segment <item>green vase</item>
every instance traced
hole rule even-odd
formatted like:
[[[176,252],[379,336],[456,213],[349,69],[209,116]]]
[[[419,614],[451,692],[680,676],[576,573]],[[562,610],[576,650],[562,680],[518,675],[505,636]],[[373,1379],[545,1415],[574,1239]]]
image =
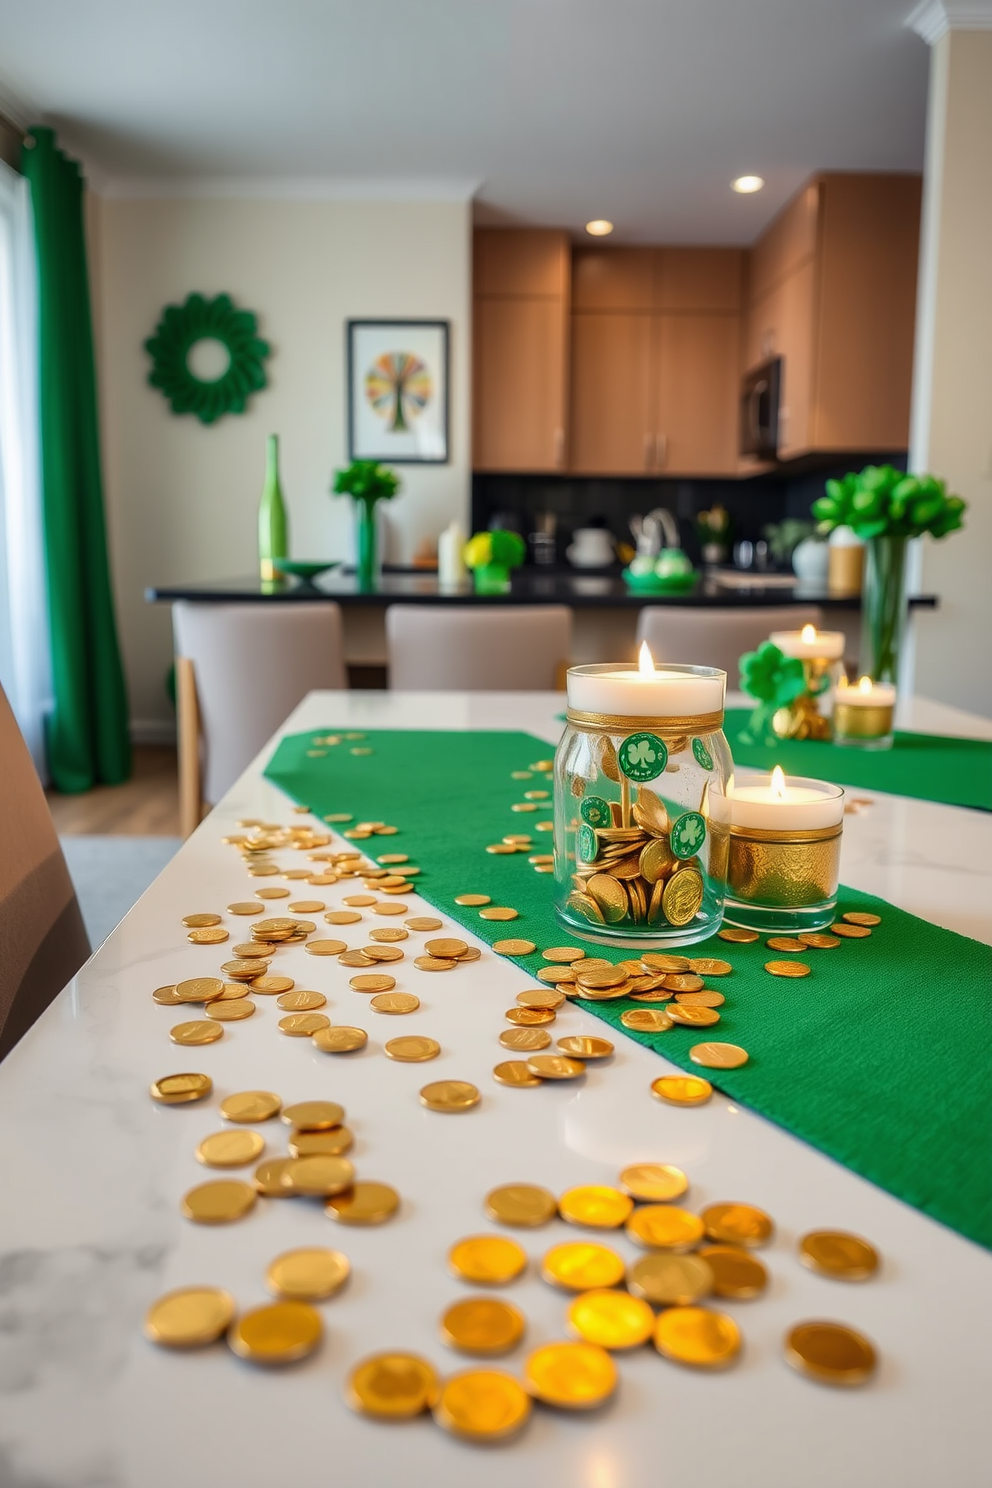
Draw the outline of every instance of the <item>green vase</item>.
[[[275,565],[274,560],[288,557],[288,520],[279,477],[278,458],[278,435],[270,435],[267,440],[267,453],[266,476],[258,513],[258,543],[260,576],[264,584],[276,581],[282,577]]]
[[[862,594],[862,615],[859,662],[859,675],[867,675],[874,681],[898,684],[901,652],[906,633],[908,614],[907,569],[909,540],[906,536],[888,536],[873,537],[866,544],[865,567]]]
[[[359,592],[371,592],[376,589],[378,577],[378,541],[375,502],[359,498],[356,502],[357,546],[357,558],[356,569]]]
[[[491,563],[477,567],[473,572],[475,592],[485,594],[501,594],[510,592],[510,572],[506,565],[495,563]]]

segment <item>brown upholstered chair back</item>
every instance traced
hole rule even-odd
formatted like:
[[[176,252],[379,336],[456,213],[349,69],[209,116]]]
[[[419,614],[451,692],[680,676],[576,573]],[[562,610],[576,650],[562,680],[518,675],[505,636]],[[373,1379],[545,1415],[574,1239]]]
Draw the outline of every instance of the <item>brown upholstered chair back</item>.
[[[90,947],[75,893],[39,779],[4,692],[0,688],[0,1060],[4,1057],[88,958]]]

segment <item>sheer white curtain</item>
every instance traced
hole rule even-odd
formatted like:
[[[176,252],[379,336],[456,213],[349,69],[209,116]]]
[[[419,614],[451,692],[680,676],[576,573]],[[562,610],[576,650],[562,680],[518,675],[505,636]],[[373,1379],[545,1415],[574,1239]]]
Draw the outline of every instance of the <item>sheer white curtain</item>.
[[[51,706],[51,676],[42,531],[37,353],[37,309],[35,263],[28,182],[0,160],[0,679],[41,775],[45,781],[43,734],[44,719]]]

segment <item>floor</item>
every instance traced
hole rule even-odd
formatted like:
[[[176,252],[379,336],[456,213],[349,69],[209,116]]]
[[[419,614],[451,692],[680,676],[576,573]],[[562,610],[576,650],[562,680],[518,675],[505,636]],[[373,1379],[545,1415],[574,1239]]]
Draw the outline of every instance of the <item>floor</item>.
[[[59,836],[100,836],[179,837],[177,766],[175,748],[143,745],[134,749],[134,767],[131,779],[119,786],[100,786],[79,795],[64,795],[52,790],[47,792],[48,803]]]

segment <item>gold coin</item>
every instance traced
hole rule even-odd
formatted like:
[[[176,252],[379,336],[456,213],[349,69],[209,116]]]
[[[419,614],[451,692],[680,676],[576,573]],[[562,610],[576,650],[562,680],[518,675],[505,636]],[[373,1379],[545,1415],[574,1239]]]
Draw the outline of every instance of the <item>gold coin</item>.
[[[219,1168],[231,1168],[245,1166],[249,1163],[257,1161],[264,1149],[265,1143],[261,1135],[254,1131],[229,1129],[206,1136],[196,1148],[195,1156],[202,1165]]]
[[[457,959],[468,950],[468,946],[463,940],[452,938],[438,938],[425,942],[425,950],[429,955],[445,959]]]
[[[580,961],[586,956],[584,950],[575,947],[565,946],[563,947],[553,947],[542,951],[541,956],[546,961],[559,964],[569,964]]]
[[[400,947],[376,942],[361,948],[361,953],[374,963],[390,963],[405,959],[405,953]]]
[[[587,968],[579,966],[576,970],[575,976],[577,984],[585,989],[596,990],[607,990],[622,985],[627,979],[626,973],[622,968],[612,966]]]
[[[373,906],[376,902],[375,896],[371,894],[357,894],[344,897],[343,901],[346,905],[356,908],[364,908]]]
[[[277,995],[291,991],[295,984],[293,979],[285,976],[261,976],[251,982],[251,992],[265,995]]]
[[[238,1122],[257,1122],[257,1120],[268,1120],[272,1116],[279,1116],[284,1102],[270,1091],[239,1091],[234,1095],[228,1095],[220,1104],[220,1114],[226,1120],[238,1120]]]
[[[391,1015],[404,1015],[417,1010],[420,1006],[420,999],[413,994],[401,992],[384,992],[372,997],[369,1005],[376,1013]]]
[[[713,1092],[713,1087],[710,1082],[699,1077],[689,1076],[662,1076],[652,1082],[650,1089],[655,1097],[666,1102],[682,1106],[696,1106],[708,1102]]]
[[[212,1092],[212,1079],[207,1075],[196,1073],[180,1073],[159,1078],[150,1085],[150,1094],[155,1101],[164,1104],[187,1104],[204,1098]]]
[[[707,1238],[721,1243],[734,1244],[749,1248],[762,1246],[768,1243],[774,1232],[773,1222],[765,1212],[752,1205],[737,1203],[719,1203],[709,1205],[700,1216]]]
[[[702,1218],[674,1205],[651,1204],[639,1208],[632,1214],[625,1227],[628,1238],[643,1248],[682,1252],[693,1249],[704,1236],[704,1227]]]
[[[523,939],[511,939],[498,940],[493,943],[492,949],[499,954],[516,957],[523,957],[531,954],[536,950],[536,946],[533,942]]]
[[[242,1315],[228,1332],[229,1347],[240,1357],[255,1363],[270,1366],[283,1365],[299,1361],[313,1352],[321,1341],[323,1326],[320,1314],[309,1303],[298,1301],[283,1301],[258,1307]]]
[[[422,916],[418,916],[409,919],[404,922],[408,929],[419,931],[431,931],[441,929],[443,925],[442,921],[434,917]]]
[[[387,853],[378,855],[377,860],[380,864],[386,865],[403,864],[409,862],[409,855],[402,853]]]
[[[486,852],[493,855],[511,855],[517,850],[513,844],[498,843],[496,844],[491,844],[486,847]]]
[[[258,899],[267,900],[289,897],[290,891],[283,887],[264,887],[254,891]],[[234,910],[233,906],[228,906],[230,912],[248,914],[247,908],[243,908],[239,910]]]
[[[374,1417],[396,1420],[412,1418],[436,1404],[440,1391],[439,1380],[433,1367],[425,1360],[416,1355],[403,1353],[382,1353],[367,1358],[355,1366],[348,1380],[346,1396],[349,1405],[355,1410]]]
[[[400,1197],[397,1191],[389,1185],[375,1181],[362,1180],[354,1183],[350,1189],[328,1199],[324,1207],[326,1213],[332,1220],[348,1225],[367,1226],[385,1222],[398,1210]]]
[[[409,931],[403,927],[394,926],[390,927],[373,927],[369,932],[370,939],[376,942],[391,943],[405,940],[409,938]]]
[[[227,1021],[240,1021],[252,1016],[256,1010],[255,1004],[249,999],[242,998],[238,999],[220,999],[208,1005],[205,1010],[208,1019],[222,1022]]]
[[[231,1179],[207,1182],[188,1191],[181,1202],[184,1216],[198,1223],[208,1224],[227,1223],[243,1218],[254,1205],[257,1195],[256,1189],[243,1181]]]
[[[581,1060],[600,1059],[612,1056],[614,1052],[614,1045],[607,1039],[591,1036],[576,1035],[558,1039],[557,1047],[562,1054]]]
[[[793,979],[805,977],[810,974],[811,969],[807,964],[796,961],[772,961],[765,964],[765,970],[775,976]]]
[[[278,998],[278,1006],[285,1011],[303,1012],[316,1010],[326,1005],[327,998],[322,993],[310,990],[298,989],[282,993]]]
[[[311,955],[320,957],[327,956],[336,956],[347,950],[346,942],[334,939],[322,939],[308,942],[305,947],[306,952]]]
[[[660,1314],[655,1324],[654,1345],[661,1355],[675,1362],[698,1368],[717,1369],[729,1366],[741,1351],[741,1335],[736,1323],[730,1316],[701,1307],[682,1306],[670,1308]]]
[[[196,913],[183,916],[182,923],[186,928],[201,928],[217,926],[221,923],[221,915],[214,913]]]
[[[868,938],[872,933],[871,928],[842,922],[837,922],[830,926],[831,933],[846,939],[857,939]]]
[[[667,1015],[671,1021],[680,1025],[692,1027],[705,1027],[712,1026],[720,1021],[720,1014],[716,1009],[705,1005],[693,1004],[684,1004],[675,1002],[667,1006]]]
[[[457,960],[441,958],[425,955],[414,958],[414,964],[418,969],[429,972],[439,972],[453,970],[458,964]]]
[[[551,1042],[551,1037],[541,1028],[511,1028],[502,1031],[499,1036],[499,1042],[503,1047],[516,1051],[536,1052],[548,1047]]]
[[[673,1000],[673,994],[669,991],[662,989],[648,991],[632,991],[628,994],[633,1000],[643,1004],[661,1004]],[[694,996],[699,994],[680,994],[684,996]]]
[[[345,1114],[343,1106],[336,1102],[320,1100],[293,1103],[282,1110],[282,1121],[298,1130],[309,1131],[330,1130],[342,1124]]]
[[[640,1008],[628,1010],[621,1014],[620,1021],[623,1027],[636,1031],[654,1033],[666,1031],[672,1027],[672,1020],[666,1012],[649,1008]]]
[[[731,963],[718,958],[704,957],[689,958],[689,968],[700,976],[722,976],[729,975],[733,969]]]
[[[295,913],[308,914],[318,913],[325,910],[326,906],[325,901],[313,900],[301,900],[290,903],[288,908]]]
[[[559,1197],[558,1207],[561,1218],[571,1223],[588,1227],[612,1229],[623,1225],[633,1209],[633,1201],[627,1194],[606,1185],[583,1185],[568,1190]]]
[[[173,1348],[187,1348],[203,1346],[214,1342],[226,1332],[235,1315],[235,1301],[227,1292],[215,1287],[189,1287],[167,1293],[155,1301],[146,1313],[143,1330],[146,1337],[161,1346]]]
[[[773,936],[766,940],[766,946],[771,949],[784,952],[799,952],[805,949],[803,942],[793,937],[783,936]]]
[[[455,1303],[446,1310],[441,1319],[441,1338],[448,1346],[469,1354],[483,1356],[501,1355],[513,1349],[523,1337],[525,1323],[523,1315],[511,1304],[491,1297],[472,1297]]]
[[[568,986],[575,983],[575,972],[571,966],[550,966],[537,969],[534,974],[541,981],[552,986],[559,985]]]
[[[244,984],[235,982],[226,982],[224,986],[224,990],[220,998],[207,1005],[208,1009],[217,1005],[223,1001],[240,1001],[246,999],[246,988]]]
[[[739,1046],[730,1043],[710,1042],[693,1045],[689,1051],[689,1057],[695,1063],[703,1067],[722,1069],[732,1069],[740,1067],[747,1063],[749,1058],[748,1052]]]
[[[623,1281],[625,1272],[624,1262],[616,1252],[603,1245],[591,1242],[566,1242],[555,1246],[545,1254],[541,1264],[541,1272],[543,1279],[564,1290],[579,1292],[618,1285]]]
[[[535,1054],[527,1060],[527,1067],[531,1073],[543,1080],[563,1080],[572,1079],[584,1074],[585,1066],[583,1062],[563,1055]]]
[[[706,989],[696,992],[683,992],[675,994],[675,1001],[677,1005],[716,1008],[724,1005],[726,1000],[723,994],[715,990]]]
[[[387,901],[377,901],[373,907],[373,913],[380,915],[398,915],[407,913],[408,909],[408,905],[404,903],[395,903]]]
[[[183,1000],[177,994],[175,984],[163,986],[155,989],[152,994],[153,999],[160,1005],[171,1006],[181,1004]]]
[[[701,977],[694,973],[673,974],[666,976],[665,983],[666,988],[674,993],[688,993],[702,991],[704,983]]]
[[[503,1085],[521,1088],[534,1088],[541,1084],[542,1080],[531,1072],[526,1062],[519,1060],[502,1061],[493,1067],[493,1075],[496,1081]]]
[[[805,948],[826,949],[838,947],[841,943],[841,939],[834,935],[816,932],[805,932],[796,937]]]
[[[346,910],[328,911],[324,916],[325,923],[336,925],[340,925],[356,923],[362,920],[362,915],[358,912]]]
[[[213,977],[201,977],[182,981],[176,984],[175,988],[176,996],[179,1002],[209,1002],[221,996],[225,986],[221,979]]]
[[[436,1057],[440,1052],[440,1044],[432,1038],[421,1036],[405,1036],[389,1040],[384,1046],[384,1051],[387,1057],[398,1062],[426,1062]]]
[[[524,1364],[525,1385],[531,1394],[546,1404],[572,1410],[593,1409],[612,1395],[617,1383],[617,1368],[609,1353],[596,1344],[583,1342],[547,1344],[531,1353]]]
[[[627,1166],[619,1175],[619,1183],[625,1192],[638,1201],[653,1203],[665,1202],[682,1196],[688,1189],[688,1179],[682,1170],[671,1165],[645,1163]]]
[[[354,1142],[353,1134],[346,1126],[340,1126],[328,1131],[293,1131],[288,1140],[289,1153],[294,1157],[315,1156],[342,1156],[350,1150]]]
[[[507,1184],[491,1190],[486,1196],[485,1203],[486,1212],[492,1218],[504,1224],[516,1227],[531,1228],[545,1224],[557,1214],[557,1203],[552,1193],[539,1186],[527,1184]]]
[[[339,1025],[320,1030],[312,1036],[313,1045],[324,1053],[351,1053],[363,1048],[367,1042],[367,1035],[364,1030],[354,1027]]]
[[[564,994],[552,988],[532,988],[518,994],[516,1000],[517,1005],[528,1008],[544,1008],[557,1009],[566,1001]]]
[[[713,1292],[718,1296],[739,1300],[753,1299],[765,1290],[768,1280],[768,1273],[763,1263],[756,1257],[735,1245],[713,1245],[701,1248],[697,1256],[706,1262],[713,1274]]]
[[[628,1288],[634,1295],[655,1306],[687,1306],[697,1302],[709,1295],[714,1285],[714,1274],[709,1265],[697,1255],[654,1252],[638,1259],[629,1269],[627,1279]]]
[[[350,1267],[347,1257],[335,1250],[322,1247],[309,1247],[284,1252],[272,1260],[266,1270],[266,1283],[270,1291],[280,1299],[302,1301],[322,1301],[334,1295],[343,1286],[349,1275]]]
[[[351,978],[349,984],[355,991],[372,993],[389,991],[396,987],[396,979],[390,975],[374,973],[370,974],[361,974]]]
[[[640,1346],[653,1336],[655,1315],[651,1307],[638,1296],[613,1289],[598,1289],[580,1294],[570,1303],[567,1313],[567,1320],[570,1331],[584,1341],[612,1351]]]
[[[469,907],[482,907],[491,903],[491,899],[488,895],[473,893],[464,893],[456,896],[454,902],[460,906]]]
[[[515,1025],[525,1027],[538,1026],[554,1022],[556,1018],[556,1012],[551,1009],[535,1009],[515,1007],[506,1011],[504,1015],[507,1020]]]
[[[430,1110],[448,1113],[456,1113],[465,1111],[477,1105],[481,1098],[480,1093],[476,1086],[468,1082],[456,1080],[443,1080],[428,1084],[419,1091],[420,1102]]]
[[[495,906],[491,906],[480,910],[480,918],[492,921],[508,921],[518,918],[518,911],[514,908]]]
[[[346,1158],[325,1154],[313,1154],[292,1159],[283,1172],[281,1182],[292,1194],[326,1198],[343,1192],[350,1188],[354,1180],[354,1167]]]
[[[290,1014],[279,1020],[278,1026],[281,1032],[291,1037],[308,1037],[330,1026],[330,1020],[326,1015],[316,1012]]]
[[[678,974],[690,970],[690,961],[685,957],[664,953],[648,952],[640,957],[643,966],[651,970],[668,974]]]
[[[189,931],[186,939],[193,944],[208,945],[221,944],[230,938],[229,931],[220,927],[194,929]]]
[[[733,927],[723,927],[717,933],[719,938],[730,943],[750,943],[759,939],[758,932],[748,929]]]
[[[676,871],[666,882],[662,896],[661,904],[664,917],[672,926],[682,926],[687,924],[694,918],[702,903],[704,888],[702,876],[697,870],[690,868],[683,868]]]
[[[527,1255],[517,1242],[501,1235],[476,1235],[456,1242],[447,1256],[449,1270],[460,1279],[481,1285],[504,1285],[516,1279],[527,1267]]]
[[[223,1029],[217,1023],[206,1020],[197,1020],[180,1023],[170,1030],[170,1037],[173,1042],[182,1045],[202,1045],[214,1042],[222,1037]]]
[[[861,927],[873,927],[881,924],[881,917],[876,914],[867,912],[847,911],[842,916],[842,920],[846,923]]]
[[[228,905],[227,909],[229,913],[239,916],[252,916],[262,913],[264,905],[254,901],[240,901]],[[258,892],[261,897],[272,897],[273,891],[269,890],[262,890]],[[288,891],[278,890],[280,896]]]
[[[367,955],[362,950],[353,950],[345,952],[338,957],[338,965],[350,967],[368,967],[376,964],[373,958]]]
[[[263,975],[268,966],[268,960],[242,959],[222,963],[221,969],[228,977],[240,981],[253,981]]]
[[[827,1276],[847,1281],[862,1281],[874,1275],[879,1265],[879,1254],[869,1242],[853,1234],[837,1231],[814,1231],[803,1236],[799,1242],[799,1256],[802,1263],[810,1269]]]
[[[251,941],[238,944],[232,948],[234,954],[240,961],[268,959],[274,952],[276,948],[276,942],[260,941]]]
[[[814,1321],[794,1326],[785,1338],[785,1359],[794,1369],[820,1382],[849,1387],[861,1385],[869,1379],[876,1368],[877,1358],[874,1347],[866,1337],[850,1327],[828,1322]]]

